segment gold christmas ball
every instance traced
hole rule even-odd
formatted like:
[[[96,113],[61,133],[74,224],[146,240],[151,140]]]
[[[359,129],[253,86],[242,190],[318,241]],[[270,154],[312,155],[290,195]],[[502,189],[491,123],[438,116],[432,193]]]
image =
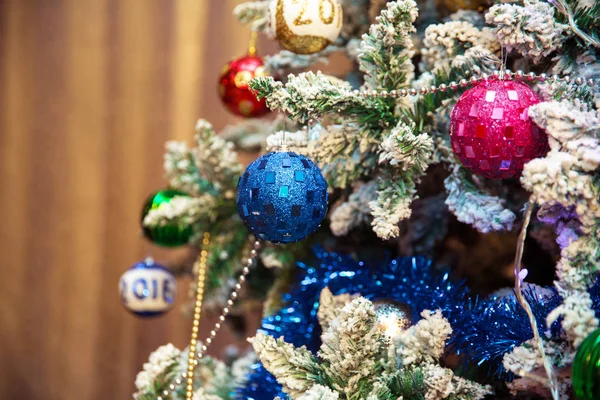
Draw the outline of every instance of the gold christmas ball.
[[[282,47],[297,54],[312,54],[321,51],[336,40],[341,32],[343,20],[343,13],[341,5],[338,0],[272,0],[269,11],[270,15],[271,25],[277,39]]]

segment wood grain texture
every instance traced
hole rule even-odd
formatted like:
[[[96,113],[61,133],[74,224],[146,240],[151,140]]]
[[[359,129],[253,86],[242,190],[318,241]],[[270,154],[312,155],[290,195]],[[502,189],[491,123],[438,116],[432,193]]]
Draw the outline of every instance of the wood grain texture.
[[[166,139],[191,140],[196,119],[207,116],[218,129],[236,120],[220,106],[216,89],[217,74],[227,60],[244,52],[249,33],[230,16],[236,1],[180,0],[0,0],[0,203],[3,215],[0,231],[0,251],[3,277],[0,281],[0,393],[2,398],[39,400],[130,399],[135,375],[152,350],[169,341],[183,349],[188,339],[191,323],[176,308],[166,316],[155,320],[138,320],[123,310],[117,291],[118,278],[132,264],[151,253],[158,261],[168,261],[174,254],[148,245],[139,235],[139,209],[147,194],[162,187],[162,152]],[[219,354],[227,343],[243,344],[243,339],[224,334],[216,342],[212,352]],[[178,305],[187,294],[187,282],[180,281]],[[210,329],[208,321],[202,323],[203,333]]]

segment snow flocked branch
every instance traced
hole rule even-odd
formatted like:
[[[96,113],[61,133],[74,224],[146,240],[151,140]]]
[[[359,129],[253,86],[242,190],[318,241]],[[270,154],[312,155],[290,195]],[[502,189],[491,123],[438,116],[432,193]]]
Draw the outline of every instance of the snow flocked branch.
[[[418,9],[414,0],[399,0],[388,3],[386,7],[376,19],[377,23],[373,24],[368,33],[363,35],[359,53],[359,69],[365,73],[365,86],[369,89],[386,90],[391,91],[406,88],[414,76],[414,66],[411,60],[414,54],[414,46],[410,35],[416,31],[413,25],[418,15]]]
[[[572,235],[567,243],[562,243],[561,259],[557,265],[557,287],[565,300],[549,317],[551,322],[563,316],[562,324],[573,347],[577,348],[586,336],[598,326],[598,322],[591,307],[592,303],[586,289],[591,284],[593,276],[600,272],[600,205],[598,201],[600,194],[600,141],[599,137],[600,115],[598,111],[587,110],[585,106],[578,106],[576,102],[563,101],[541,103],[530,108],[530,117],[548,133],[550,150],[546,157],[533,160],[525,166],[521,181],[524,187],[530,191],[535,202],[541,205],[550,206],[558,205],[572,210],[579,220],[581,235]]]
[[[498,197],[489,195],[483,192],[470,180],[468,172],[461,166],[456,163],[451,173],[444,182],[448,195],[446,200],[446,204],[452,213],[456,216],[459,221],[471,225],[483,233],[512,229],[516,217],[514,213],[503,206],[504,201]]]
[[[230,365],[208,356],[201,358],[196,368],[194,376],[194,400],[232,400],[231,393],[245,382],[248,371],[256,358],[252,352],[236,360]],[[138,373],[135,383],[137,390],[133,397],[137,400],[154,400],[163,395],[163,391],[169,389],[187,368],[188,350],[181,351],[171,344],[168,344],[160,347],[150,355],[148,362],[144,364],[142,371]],[[178,389],[173,392],[172,399],[176,400],[185,399],[185,386],[178,385]]]
[[[273,374],[292,399],[314,399],[381,400],[419,397],[427,400],[452,399],[480,399],[491,392],[489,388],[457,376],[450,370],[439,365],[439,360],[444,349],[446,339],[452,330],[449,323],[439,312],[422,311],[423,319],[411,328],[401,331],[397,336],[389,337],[380,323],[374,305],[367,299],[358,297],[339,309],[341,303],[352,299],[344,294],[344,299],[324,298],[334,296],[325,288],[320,306],[329,310],[319,310],[318,316],[323,327],[322,347],[316,356],[304,348],[295,348],[282,340],[260,333],[250,340],[265,368]]]

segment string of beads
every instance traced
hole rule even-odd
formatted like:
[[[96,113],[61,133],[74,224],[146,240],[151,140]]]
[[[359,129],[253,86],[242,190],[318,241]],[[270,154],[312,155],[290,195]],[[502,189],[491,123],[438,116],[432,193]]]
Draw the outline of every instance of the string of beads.
[[[491,75],[485,74],[478,76],[474,76],[469,79],[461,79],[459,82],[453,81],[447,84],[433,85],[429,87],[423,87],[419,89],[414,88],[388,91],[384,90],[354,90],[352,95],[366,97],[399,98],[409,96],[426,95],[435,93],[439,91],[444,93],[448,90],[455,90],[466,87],[470,84],[476,84],[480,82],[491,78],[508,79],[512,78],[533,81],[557,83],[564,83],[568,85],[587,86],[591,87],[600,84],[600,80],[588,79],[587,80],[580,77],[574,78],[570,76],[560,76],[556,75],[548,76],[546,73],[538,74],[531,72],[527,74],[520,70],[514,73],[509,70],[500,71],[496,70]]]
[[[242,270],[226,304],[213,328],[196,353],[196,347],[192,352],[192,341],[190,341],[190,358],[188,362],[188,369],[175,379],[174,383],[170,384],[168,388],[162,392],[162,395],[157,397],[157,400],[167,400],[171,394],[177,390],[185,381],[186,385],[186,400],[189,391],[193,391],[193,368],[199,364],[199,360],[205,354],[223,323],[230,312],[230,308],[238,297],[243,284],[246,280],[252,266],[255,265],[261,246],[260,241],[255,240],[249,258],[245,260]],[[200,316],[200,312],[196,313],[198,306],[198,297],[200,297],[200,309],[201,311],[202,296],[200,296],[201,287],[198,284],[197,300],[194,312],[194,320],[192,330],[192,339],[198,333]],[[198,265],[198,283],[200,283],[200,276],[202,268],[202,253],[206,250],[202,250],[200,257],[197,262],[201,264]],[[203,241],[203,245],[207,246],[206,239],[206,233]],[[192,367],[191,373],[192,381],[190,384],[190,364]],[[206,267],[206,259],[204,262],[204,270]],[[198,314],[198,319],[195,318]]]

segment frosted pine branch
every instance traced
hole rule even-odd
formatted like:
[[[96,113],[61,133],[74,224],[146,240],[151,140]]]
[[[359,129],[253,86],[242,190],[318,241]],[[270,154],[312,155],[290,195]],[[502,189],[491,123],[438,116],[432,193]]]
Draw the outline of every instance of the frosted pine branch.
[[[455,399],[466,399],[473,400],[482,399],[489,394],[492,394],[491,387],[482,385],[454,375],[452,369],[444,368],[436,364],[424,364],[423,369],[424,380],[426,388],[426,392],[424,396],[424,400]]]
[[[271,34],[271,29],[268,16],[269,8],[269,1],[249,1],[237,5],[233,11],[234,16],[242,23],[250,26],[255,31]]]
[[[297,400],[338,400],[340,394],[324,386],[320,385],[314,385],[306,392],[297,398]]]
[[[536,124],[545,129],[549,137],[550,151],[545,158],[533,160],[525,166],[521,181],[524,187],[532,192],[537,202],[541,204],[560,204],[564,207],[573,207],[582,225],[583,233],[589,233],[600,220],[600,205],[597,200],[600,193],[593,174],[600,166],[600,142],[597,128],[600,124],[600,114],[596,111],[581,110],[571,103],[566,101],[541,103],[530,108],[530,116]]]
[[[433,140],[428,134],[424,133],[417,135],[413,133],[415,127],[413,123],[407,124],[403,122],[399,122],[397,126],[386,135],[384,134],[383,140],[380,145],[379,163],[389,162],[390,165],[394,166],[398,165],[405,170],[415,167],[416,170],[423,172],[427,169],[428,165],[431,161],[433,150]]]
[[[352,116],[372,125],[382,127],[396,122],[390,107],[391,99],[365,98],[353,94],[352,88],[347,82],[332,79],[320,73],[307,72],[296,75],[289,75],[286,84],[276,81],[271,77],[261,77],[252,79],[249,84],[251,89],[256,92],[258,98],[265,98],[268,106],[272,110],[280,109],[296,121],[305,125],[310,120],[320,120],[327,114],[332,113]]]
[[[334,296],[330,290],[326,287],[321,292],[319,302],[319,307],[317,316],[323,332],[327,332],[332,321],[336,319],[340,315],[340,311],[344,306],[352,301],[354,296],[347,294],[342,294]]]
[[[273,121],[263,119],[249,118],[250,119],[245,119],[233,125],[228,125],[220,132],[218,136],[225,140],[234,144],[237,149],[248,150],[253,151],[261,148],[263,145],[266,138],[276,127],[280,122],[279,118]]]
[[[443,24],[431,25],[425,30],[422,53],[425,68],[435,73],[441,71],[447,71],[453,68],[464,68],[470,65],[476,66],[469,72],[476,73],[489,72],[498,68],[500,61],[498,56],[500,52],[500,46],[489,28],[478,28],[466,21],[451,21]]]
[[[177,365],[177,359],[182,352],[170,343],[160,347],[157,350],[150,354],[148,362],[143,365],[143,370],[137,374],[135,382],[136,387],[138,390],[137,396],[140,396],[144,393],[152,390],[154,381],[160,376]]]
[[[197,195],[204,192],[214,192],[212,184],[201,176],[196,166],[193,153],[184,142],[168,141],[165,145],[164,163],[165,179],[169,182],[169,186],[174,189],[180,190],[191,195]]]
[[[221,400],[223,399],[219,396],[212,394],[207,393],[205,389],[203,388],[199,388],[193,395],[192,400]]]
[[[237,159],[237,154],[233,149],[233,143],[227,141],[217,136],[212,127],[212,125],[205,120],[198,120],[196,127],[197,133],[195,139],[198,146],[193,150],[196,166],[201,177],[210,182],[215,189],[226,199],[231,199],[235,198],[235,192],[237,185],[237,181],[244,169]]]
[[[338,188],[346,188],[354,182],[372,174],[377,166],[377,155],[376,151],[378,144],[377,139],[357,123],[346,122],[342,124],[330,125],[320,133],[318,140],[314,147],[313,155],[315,160],[321,168],[330,186]]]
[[[311,388],[316,381],[319,369],[317,361],[310,352],[304,347],[296,348],[280,339],[276,339],[259,331],[254,338],[249,339],[258,357],[268,371],[274,375],[282,386],[284,391],[293,398],[297,398]]]
[[[379,184],[375,181],[370,182],[358,185],[349,197],[347,201],[336,207],[330,214],[330,227],[334,235],[339,236],[343,236],[348,234],[353,229],[369,222],[372,218],[369,203],[375,200],[377,196],[376,192]]]
[[[599,325],[599,323],[592,308],[592,303],[588,291],[573,291],[565,299],[562,304],[551,312],[548,316],[548,322],[551,323],[562,317],[562,326],[566,333],[569,340],[576,349]]]
[[[331,322],[328,329],[322,336],[323,343],[319,353],[320,357],[326,362],[328,375],[333,383],[335,390],[345,394],[347,399],[359,399],[360,387],[364,387],[366,382],[373,382],[377,377],[375,365],[382,356],[384,345],[381,334],[376,325],[376,318],[373,304],[365,298],[358,298],[342,308],[338,318]]]
[[[558,23],[555,18],[555,8],[545,1],[533,0],[526,0],[523,6],[514,4],[499,4],[491,7],[486,15],[486,22],[494,27],[493,29],[501,45],[505,47],[510,51],[516,51],[526,57],[531,58],[537,63],[541,58],[549,55],[558,49],[566,38],[567,25]]]
[[[371,25],[369,32],[363,35],[359,53],[359,69],[365,73],[365,86],[370,89],[394,90],[403,88],[408,86],[408,82],[414,78],[414,67],[411,60],[414,54],[414,46],[410,35],[416,31],[413,25],[418,15],[417,4],[412,0],[398,0],[387,3],[387,8],[381,12],[376,24]]]
[[[456,216],[458,220],[464,223],[470,224],[482,233],[512,229],[516,217],[514,213],[503,206],[504,200],[484,193],[468,180],[467,173],[461,166],[455,165],[453,171],[446,179],[444,183],[448,194],[446,204],[451,212]]]
[[[147,213],[143,221],[144,226],[149,227],[164,226],[174,221],[180,226],[190,226],[201,220],[215,221],[216,215],[216,203],[214,197],[207,195],[203,195],[199,197],[175,196],[170,202],[161,204],[160,207],[152,209]]]
[[[377,193],[377,199],[369,203],[373,219],[372,224],[374,232],[382,239],[386,240],[398,237],[400,233],[399,222],[410,217],[411,213],[410,206],[415,195],[416,191],[415,184],[412,179],[408,174],[396,174],[395,176],[379,180],[379,187]]]
[[[402,332],[398,335],[397,342],[397,354],[403,366],[409,366],[413,364],[428,363],[437,363],[444,351],[446,340],[452,332],[452,329],[449,322],[444,318],[439,310],[433,313],[429,310],[425,310],[420,314],[423,318],[417,324]]]

